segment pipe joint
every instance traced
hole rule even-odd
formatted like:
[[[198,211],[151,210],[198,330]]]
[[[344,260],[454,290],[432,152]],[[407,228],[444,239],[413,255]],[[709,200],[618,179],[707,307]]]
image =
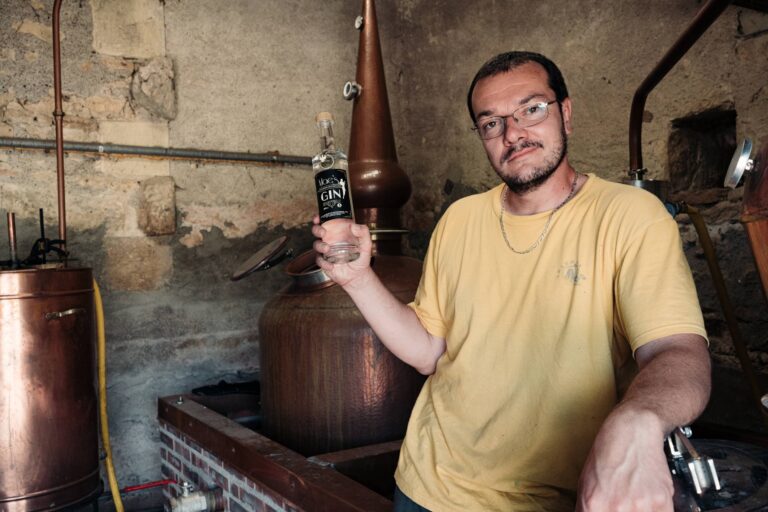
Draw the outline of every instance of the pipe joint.
[[[349,81],[345,83],[343,90],[343,96],[345,100],[353,100],[360,96],[362,92],[362,86],[354,81]]]
[[[171,512],[215,512],[224,510],[224,501],[222,489],[217,488],[207,491],[195,491],[193,486],[188,482],[184,481],[181,485],[181,495],[170,499],[170,506]]]

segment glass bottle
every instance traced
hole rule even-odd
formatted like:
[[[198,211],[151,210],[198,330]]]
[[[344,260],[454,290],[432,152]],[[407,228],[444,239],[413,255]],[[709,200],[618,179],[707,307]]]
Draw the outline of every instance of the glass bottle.
[[[334,120],[332,114],[325,112],[320,112],[316,119],[320,134],[320,151],[312,160],[320,221],[326,231],[323,241],[329,244],[329,250],[324,254],[324,258],[331,263],[342,263],[356,260],[359,256],[358,240],[351,234],[351,227],[354,222],[354,217],[350,183],[348,177],[348,162],[346,154],[335,145],[333,130]]]

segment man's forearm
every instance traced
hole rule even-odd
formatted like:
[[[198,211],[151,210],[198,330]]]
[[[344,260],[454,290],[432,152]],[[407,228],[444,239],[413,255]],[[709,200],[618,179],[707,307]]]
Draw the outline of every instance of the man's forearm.
[[[673,486],[663,451],[663,437],[676,427],[692,422],[705,407],[710,391],[710,361],[706,342],[699,335],[677,335],[653,341],[637,350],[636,355],[640,370],[623,399],[605,420],[596,438],[584,467],[579,485],[577,512],[608,512],[616,510],[635,512],[672,509]]]
[[[344,287],[366,320],[382,342],[394,355],[420,372],[427,375],[434,372],[437,360],[445,349],[444,339],[434,337],[427,332],[412,309],[398,300],[383,284],[370,267],[363,277]]]
[[[697,335],[687,334],[667,337],[650,343],[637,351],[636,356],[640,370],[621,402],[613,413],[618,414],[647,412],[658,418],[660,427],[664,433],[668,433],[677,426],[689,424],[702,412],[708,400],[711,387],[711,363],[705,340]]]

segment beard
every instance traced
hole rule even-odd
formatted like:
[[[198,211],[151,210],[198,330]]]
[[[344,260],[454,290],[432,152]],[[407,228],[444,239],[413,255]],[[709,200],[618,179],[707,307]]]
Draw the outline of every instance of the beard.
[[[534,190],[544,184],[551,176],[563,161],[567,152],[567,136],[564,125],[561,125],[561,134],[560,139],[556,144],[551,155],[539,166],[534,168],[531,172],[521,176],[504,176],[500,170],[503,163],[514,153],[528,147],[537,147],[544,148],[543,144],[538,141],[532,141],[526,140],[507,149],[503,154],[498,168],[494,167],[497,173],[502,180],[506,184],[510,191],[516,194],[522,194]]]

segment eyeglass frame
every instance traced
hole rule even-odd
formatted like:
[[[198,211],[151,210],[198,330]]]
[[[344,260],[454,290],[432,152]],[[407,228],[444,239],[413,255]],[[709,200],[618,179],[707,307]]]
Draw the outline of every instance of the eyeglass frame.
[[[549,113],[549,105],[556,103],[560,104],[559,100],[555,99],[550,101],[541,101],[529,103],[521,106],[508,115],[500,116],[488,116],[488,119],[500,119],[503,124],[501,132],[495,136],[487,138],[483,138],[477,122],[471,129],[471,130],[476,132],[478,136],[481,140],[491,140],[500,137],[506,132],[507,126],[507,118],[511,117],[520,128],[526,128],[537,125],[548,119]],[[546,114],[542,119],[531,124],[521,125],[515,114],[524,109],[529,108],[534,105],[544,106]]]

